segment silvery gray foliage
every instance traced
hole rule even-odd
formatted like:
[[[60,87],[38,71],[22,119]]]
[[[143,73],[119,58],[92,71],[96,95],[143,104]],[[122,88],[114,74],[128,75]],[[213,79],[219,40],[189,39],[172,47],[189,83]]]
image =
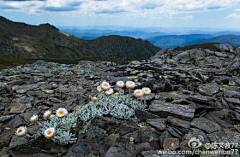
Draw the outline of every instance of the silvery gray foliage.
[[[70,132],[70,130],[76,126],[78,116],[81,120],[85,121],[89,121],[88,120],[97,116],[108,115],[110,115],[116,118],[127,119],[128,119],[135,114],[134,110],[137,109],[144,109],[146,106],[143,102],[135,99],[133,99],[128,96],[119,94],[118,96],[110,95],[112,96],[107,96],[103,93],[98,94],[98,101],[94,102],[90,102],[84,106],[80,107],[75,111],[71,113],[67,116],[63,118],[54,117],[47,121],[39,122],[39,130],[34,136],[35,139],[42,135],[46,129],[50,127],[54,127],[56,129],[56,133],[57,133],[52,140],[57,143],[61,145],[65,145],[69,143],[73,143],[77,141],[76,135]]]

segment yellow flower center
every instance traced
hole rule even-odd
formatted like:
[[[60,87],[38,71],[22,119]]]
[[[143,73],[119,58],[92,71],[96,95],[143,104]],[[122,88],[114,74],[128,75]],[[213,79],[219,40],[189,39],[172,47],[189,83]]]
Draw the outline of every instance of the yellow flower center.
[[[59,115],[63,115],[64,113],[63,109],[62,111],[61,109],[58,113]]]
[[[22,129],[20,129],[19,128],[18,133],[21,133],[22,131]]]
[[[132,81],[131,83],[130,81],[129,85],[133,85]]]
[[[136,94],[141,94],[141,91],[137,91]]]
[[[150,90],[146,89],[145,88],[145,92],[148,92]]]
[[[105,87],[108,87],[108,84],[106,83],[102,85]]]
[[[52,131],[50,129],[48,132],[47,130],[47,135],[53,134],[52,133]]]

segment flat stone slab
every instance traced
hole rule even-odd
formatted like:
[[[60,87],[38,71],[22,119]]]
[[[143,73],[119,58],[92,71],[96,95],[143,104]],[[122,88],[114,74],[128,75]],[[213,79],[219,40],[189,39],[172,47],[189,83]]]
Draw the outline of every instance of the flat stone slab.
[[[37,84],[28,84],[30,85],[26,85],[20,86],[16,88],[16,92],[20,94],[26,93],[28,91],[39,87],[39,85]]]
[[[131,156],[124,148],[118,147],[110,147],[106,154],[105,153],[105,157],[130,157]]]
[[[190,128],[190,122],[188,121],[183,120],[172,116],[168,116],[170,117],[167,117],[167,122],[168,122],[173,125],[176,126],[188,129]]]
[[[152,105],[149,106],[149,110],[153,112],[157,112],[156,115],[157,113],[160,117],[165,118],[172,115],[185,119],[192,119],[194,117],[195,109],[194,109],[187,105],[171,104],[156,100],[154,101],[153,101]]]
[[[192,95],[194,96],[190,96],[186,99],[188,100],[199,103],[203,104],[207,104],[214,105],[216,103],[216,99],[212,97],[199,95]]]
[[[207,133],[211,133],[216,131],[220,131],[221,130],[221,126],[216,123],[217,122],[211,121],[203,117],[199,117],[201,118],[194,118],[191,122],[191,126],[198,128],[207,132]]]
[[[209,83],[211,84],[204,84],[199,86],[198,89],[199,93],[203,94],[204,95],[211,96],[219,92],[219,88],[217,84],[213,83]]]
[[[165,124],[166,119],[162,118],[157,118],[159,119],[147,119],[147,123],[154,127],[158,128],[160,130],[165,130],[166,126],[166,122]]]

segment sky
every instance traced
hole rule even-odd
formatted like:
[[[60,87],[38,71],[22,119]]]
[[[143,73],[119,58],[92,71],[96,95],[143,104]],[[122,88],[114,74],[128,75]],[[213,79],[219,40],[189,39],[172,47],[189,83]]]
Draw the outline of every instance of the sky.
[[[37,25],[43,23],[49,23],[58,27],[67,26],[65,27],[92,26],[123,26],[144,28],[151,27],[175,27],[206,28],[233,29],[240,30],[240,0],[0,0],[0,15],[14,21]]]

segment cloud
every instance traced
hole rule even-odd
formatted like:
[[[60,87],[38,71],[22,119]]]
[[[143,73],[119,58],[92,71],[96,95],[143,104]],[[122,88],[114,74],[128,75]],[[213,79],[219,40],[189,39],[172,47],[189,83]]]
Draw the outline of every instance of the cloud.
[[[95,13],[104,14],[110,14],[123,13],[128,11],[125,10],[103,10]]]
[[[182,19],[190,19],[194,18],[190,15],[186,16],[183,15],[226,9],[236,6],[240,4],[240,0],[179,0],[175,1],[171,0],[111,0],[0,0],[1,9],[10,11],[19,12],[30,14],[48,13],[53,16],[55,12],[56,15],[77,16],[94,16],[96,17],[104,15],[107,16],[114,16],[118,17],[120,15],[128,17],[139,17],[155,19],[166,18],[170,18],[174,16],[182,15]]]
[[[68,6],[66,7],[44,7],[43,10],[53,12],[63,12],[70,11],[79,10],[75,7]]]
[[[233,10],[236,12],[240,12],[240,9],[235,9],[237,10]]]
[[[186,20],[191,20],[195,17],[192,15],[187,15],[182,17],[181,18],[181,19]]]
[[[226,15],[226,19],[232,19],[230,18],[236,19],[240,19],[240,14],[233,13],[231,14],[227,16]]]

